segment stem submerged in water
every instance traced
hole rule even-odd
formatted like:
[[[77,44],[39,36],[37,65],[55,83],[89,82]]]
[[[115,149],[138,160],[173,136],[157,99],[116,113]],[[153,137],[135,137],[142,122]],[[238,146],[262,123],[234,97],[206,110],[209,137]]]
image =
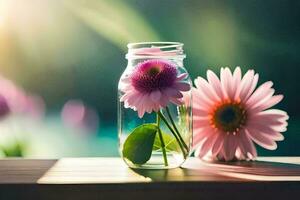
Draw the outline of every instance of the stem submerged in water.
[[[167,114],[175,131],[176,132],[178,137],[182,143],[187,152],[188,152],[188,147],[182,137],[178,130],[174,121],[172,118],[170,111],[168,107],[166,107]]]
[[[166,166],[168,166],[168,164],[166,152],[164,140],[161,132],[160,125],[160,117],[158,113],[157,114],[157,122],[158,134],[160,139],[163,156],[164,162],[165,167]]]
[[[182,152],[183,152],[184,158],[186,158],[188,151],[186,152],[185,153],[185,149],[181,141],[174,130],[173,129],[170,125],[167,120],[161,112],[162,111],[158,111],[157,113],[158,115],[163,121],[169,129],[174,136],[177,141]]]

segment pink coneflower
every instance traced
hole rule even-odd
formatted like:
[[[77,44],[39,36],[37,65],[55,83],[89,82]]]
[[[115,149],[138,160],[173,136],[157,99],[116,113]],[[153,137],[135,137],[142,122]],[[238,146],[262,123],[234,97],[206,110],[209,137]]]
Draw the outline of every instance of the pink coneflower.
[[[190,90],[190,84],[182,81],[187,77],[187,74],[185,73],[179,75],[176,66],[172,63],[168,61],[164,60],[156,59],[152,59],[139,63],[129,76],[122,78],[120,82],[120,90],[124,93],[120,100],[120,101],[124,102],[124,106],[127,108],[131,108],[138,112],[138,116],[142,118],[145,112],[151,113],[153,111],[157,112],[161,108],[166,107],[169,102],[179,105],[183,103],[181,98],[183,97],[182,92]]]
[[[212,158],[217,158],[228,161],[235,159],[253,159],[258,155],[253,142],[267,149],[272,150],[277,149],[276,141],[283,140],[283,136],[280,132],[286,131],[288,114],[280,109],[268,109],[283,100],[283,95],[273,95],[275,91],[272,87],[273,83],[270,81],[266,82],[255,90],[258,80],[258,74],[254,74],[254,70],[249,70],[242,78],[241,70],[238,66],[232,74],[229,68],[221,69],[220,76],[220,80],[213,71],[208,70],[207,75],[207,81],[199,76],[195,81],[196,88],[193,88],[193,111],[194,147],[196,156],[202,158],[206,156],[212,156]]]

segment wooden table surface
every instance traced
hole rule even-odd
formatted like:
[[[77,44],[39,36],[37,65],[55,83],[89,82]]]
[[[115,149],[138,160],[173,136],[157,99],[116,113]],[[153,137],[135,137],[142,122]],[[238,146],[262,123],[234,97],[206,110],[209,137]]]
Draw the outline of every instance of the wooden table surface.
[[[184,165],[180,168],[168,170],[141,170],[131,169],[126,166],[120,158],[64,158],[56,160],[26,159],[6,159],[0,160],[0,200],[29,199],[70,199],[74,200],[79,199],[153,199],[223,199],[263,199],[270,198],[274,199],[293,198],[300,199],[300,157],[260,157],[257,161],[253,162],[211,163],[201,161],[195,158],[188,159]]]

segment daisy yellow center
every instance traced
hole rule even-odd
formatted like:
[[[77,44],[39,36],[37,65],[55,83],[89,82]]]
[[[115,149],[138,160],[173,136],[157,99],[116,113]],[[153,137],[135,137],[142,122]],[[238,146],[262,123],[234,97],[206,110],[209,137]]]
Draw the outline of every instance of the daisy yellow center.
[[[242,105],[238,103],[225,103],[216,107],[213,112],[211,122],[212,126],[224,131],[224,132],[235,133],[246,123],[247,115],[246,111]]]

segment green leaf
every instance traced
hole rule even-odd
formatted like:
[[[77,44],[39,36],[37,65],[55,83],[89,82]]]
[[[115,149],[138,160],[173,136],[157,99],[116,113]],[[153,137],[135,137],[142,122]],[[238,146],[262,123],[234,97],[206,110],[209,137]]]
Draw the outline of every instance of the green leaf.
[[[143,164],[147,162],[150,158],[152,153],[152,149],[157,130],[157,126],[154,124],[144,124],[140,126],[139,126],[133,130],[133,131],[127,138],[124,144],[122,152],[124,157],[131,161],[132,163],[137,164]]]
[[[166,133],[162,132],[161,131],[165,145],[166,152],[167,151],[169,152],[174,151],[180,151],[180,149],[176,140],[174,137]],[[153,150],[160,150],[161,148],[161,143],[158,133],[155,137],[153,148]]]

